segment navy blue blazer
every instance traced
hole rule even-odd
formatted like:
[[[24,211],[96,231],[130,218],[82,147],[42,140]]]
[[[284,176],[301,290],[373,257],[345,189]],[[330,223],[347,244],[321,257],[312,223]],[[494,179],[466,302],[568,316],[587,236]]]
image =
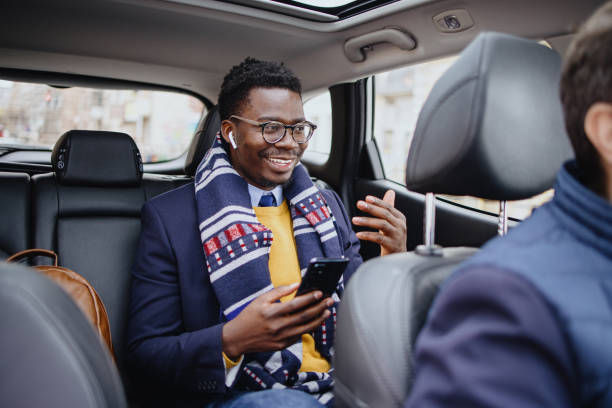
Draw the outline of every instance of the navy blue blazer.
[[[162,392],[172,400],[181,399],[198,403],[211,400],[227,392],[222,354],[222,321],[219,305],[208,276],[199,233],[194,188],[195,184],[191,183],[147,201],[142,210],[142,229],[132,273],[132,283],[127,334],[127,362],[132,379],[147,386],[147,393],[151,394],[153,390]],[[359,242],[351,227],[349,218],[338,196],[333,191],[325,190],[322,192],[336,219],[345,256],[351,259],[344,276],[346,282],[362,261],[359,251]]]

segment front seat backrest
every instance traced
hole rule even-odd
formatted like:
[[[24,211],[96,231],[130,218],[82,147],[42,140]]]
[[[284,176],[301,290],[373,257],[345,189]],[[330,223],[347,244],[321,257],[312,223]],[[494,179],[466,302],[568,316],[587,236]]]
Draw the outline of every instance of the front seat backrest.
[[[555,175],[562,163],[573,155],[565,132],[558,91],[561,64],[559,56],[553,51],[532,41],[497,33],[480,34],[462,53],[460,57],[436,83],[420,114],[408,157],[406,183],[409,189],[420,192],[468,195],[497,200],[515,200],[530,197],[552,187]],[[348,283],[339,312],[335,352],[336,406],[383,407],[401,407],[412,385],[412,356],[415,340],[426,319],[427,312],[440,286],[460,262],[477,250],[472,248],[439,248],[425,245],[414,252],[373,259],[363,264]]]
[[[60,287],[34,270],[21,265],[0,263],[0,320],[3,325],[3,333],[0,337],[0,379],[0,407],[97,408],[122,408],[127,406],[120,378],[110,355],[79,308]]]
[[[335,344],[335,386],[336,404],[340,407],[385,407],[400,406],[407,394],[411,376],[412,349],[417,336],[424,324],[428,310],[441,285],[459,263],[476,252],[476,248],[445,248],[442,255],[430,258],[412,252],[375,258],[361,265],[349,282],[340,306]]]

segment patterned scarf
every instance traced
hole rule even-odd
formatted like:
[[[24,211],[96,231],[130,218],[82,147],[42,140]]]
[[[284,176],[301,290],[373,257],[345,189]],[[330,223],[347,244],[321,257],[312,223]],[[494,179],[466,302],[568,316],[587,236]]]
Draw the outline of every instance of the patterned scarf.
[[[272,232],[258,221],[253,210],[246,182],[232,167],[226,150],[228,145],[218,136],[198,167],[195,180],[195,189],[199,226],[208,273],[221,308],[223,320],[228,321],[236,317],[252,300],[273,288],[268,267],[270,246],[273,240]],[[303,276],[310,260],[314,257],[342,257],[342,250],[337,231],[336,222],[323,196],[312,182],[304,166],[298,163],[283,193],[289,204],[300,267]],[[246,356],[236,383],[236,389],[253,390],[290,387],[310,393],[327,405],[332,399],[331,390],[333,383],[330,373],[299,372],[302,362],[302,345],[301,340],[286,349],[274,352],[251,353]],[[336,317],[336,307],[343,290],[342,278],[332,298],[337,302],[330,308],[331,316],[313,332],[316,348],[324,358],[331,359]]]

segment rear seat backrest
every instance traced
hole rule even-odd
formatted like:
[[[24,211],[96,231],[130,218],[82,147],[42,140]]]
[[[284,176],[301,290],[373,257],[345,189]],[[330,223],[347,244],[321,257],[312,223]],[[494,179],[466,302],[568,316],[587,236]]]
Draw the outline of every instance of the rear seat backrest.
[[[61,265],[71,269],[85,277],[98,292],[107,309],[115,353],[121,373],[124,365],[124,331],[126,323],[130,280],[130,272],[140,231],[140,210],[145,201],[155,195],[174,188],[188,181],[167,177],[148,176],[143,183],[140,155],[132,137],[122,133],[95,131],[69,131],[58,140],[52,154],[53,173],[32,176],[32,190],[34,226],[33,246],[57,251]]]
[[[212,145],[218,132],[220,131],[221,122],[217,107],[213,107],[208,112],[199,125],[195,135],[193,138],[188,151],[184,167],[185,174],[194,178],[198,166],[206,153]]]
[[[28,174],[24,173],[20,173],[0,172],[0,250],[0,260],[6,259],[10,255],[28,248],[30,244],[30,219],[29,215],[30,205],[30,178]]]

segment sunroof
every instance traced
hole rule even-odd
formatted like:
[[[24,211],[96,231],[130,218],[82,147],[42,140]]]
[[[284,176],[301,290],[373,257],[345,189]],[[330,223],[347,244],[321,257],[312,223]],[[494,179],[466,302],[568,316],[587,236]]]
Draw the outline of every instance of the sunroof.
[[[272,2],[284,4],[334,16],[340,19],[349,17],[399,0],[299,0],[271,0]]]
[[[231,3],[262,9],[299,18],[321,22],[333,22],[356,15],[400,0],[217,0],[222,2]],[[195,4],[207,2],[209,0],[164,0],[167,1],[190,4]]]
[[[332,8],[346,5],[350,3],[354,3],[359,2],[354,0],[306,0],[302,1],[294,1],[294,3],[298,3],[302,4],[306,6],[311,6],[325,8]],[[279,1],[279,2],[287,3],[283,1]]]

